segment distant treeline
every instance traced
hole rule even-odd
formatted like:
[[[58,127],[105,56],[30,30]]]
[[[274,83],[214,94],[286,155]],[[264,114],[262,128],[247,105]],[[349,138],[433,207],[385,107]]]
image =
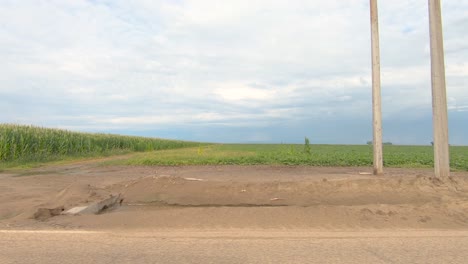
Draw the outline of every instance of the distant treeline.
[[[383,145],[393,145],[393,143],[391,142],[383,142]],[[367,145],[373,145],[373,141],[367,141]]]

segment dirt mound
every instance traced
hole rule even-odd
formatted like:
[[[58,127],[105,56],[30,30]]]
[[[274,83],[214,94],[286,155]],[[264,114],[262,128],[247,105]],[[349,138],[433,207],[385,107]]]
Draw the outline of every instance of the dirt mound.
[[[4,209],[0,210],[0,220],[5,219],[18,220],[30,218],[41,220],[46,220],[53,216],[59,215],[64,209],[68,209],[77,206],[84,205],[101,200],[108,197],[111,193],[105,188],[99,188],[89,184],[73,183],[58,191],[49,193],[45,195],[43,190],[36,191],[35,189],[29,189],[30,192],[19,193],[12,195],[8,193],[4,195],[4,199],[2,205]],[[38,198],[36,193],[42,194],[42,197]]]
[[[39,208],[35,214],[34,212],[33,218],[37,220],[43,221],[48,219],[54,216],[57,216],[61,214],[65,209],[63,206],[58,206],[60,207],[50,209],[46,208]]]
[[[162,176],[164,177],[150,177],[118,184],[108,188],[115,192],[121,192],[125,197],[126,204],[151,204],[189,206],[304,206],[327,205],[343,205],[350,206],[372,204],[415,204],[420,205],[431,202],[435,202],[465,195],[468,188],[466,182],[451,180],[442,181],[437,179],[424,177],[408,178],[345,179],[301,182],[296,181],[292,182],[240,182],[206,181],[189,178]]]
[[[51,173],[28,173],[20,176],[0,174],[0,228],[83,228],[87,229],[156,228],[298,228],[352,229],[367,228],[468,229],[468,175],[464,172],[453,173],[454,178],[444,180],[428,177],[433,174],[431,170],[387,169],[384,177],[378,177],[359,173],[367,168],[333,168],[254,166],[128,167],[85,166],[68,171],[46,169]],[[56,212],[48,211],[41,212],[38,217],[47,221],[39,221],[30,218],[41,208],[55,208],[62,206],[66,209],[93,203],[118,193],[123,194],[124,204],[106,214],[73,216],[65,215],[47,218]]]
[[[88,184],[77,184],[75,183],[63,189],[54,196],[48,204],[50,206],[59,206],[61,205],[67,208],[80,205],[86,204],[97,201],[102,200],[112,194],[105,188],[101,188]]]

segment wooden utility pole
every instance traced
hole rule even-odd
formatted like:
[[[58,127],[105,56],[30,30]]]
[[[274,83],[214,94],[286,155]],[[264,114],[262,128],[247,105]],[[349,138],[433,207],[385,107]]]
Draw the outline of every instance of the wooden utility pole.
[[[380,56],[379,37],[378,14],[377,0],[370,0],[371,27],[372,61],[372,85],[373,119],[373,157],[374,175],[379,175],[383,174],[383,161],[382,138],[382,124],[381,101],[381,92],[380,69]]]
[[[431,53],[431,66],[432,88],[433,119],[434,139],[434,167],[436,177],[440,178],[449,177],[450,173],[449,154],[448,127],[448,119],[446,94],[445,71],[442,22],[441,13],[441,7],[440,0],[429,0],[430,39]]]

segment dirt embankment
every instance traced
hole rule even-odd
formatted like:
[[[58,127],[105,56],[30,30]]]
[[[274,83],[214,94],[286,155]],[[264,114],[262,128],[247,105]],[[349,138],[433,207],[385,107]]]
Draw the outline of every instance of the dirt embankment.
[[[468,185],[464,179],[451,178],[444,181],[423,176],[403,178],[343,179],[312,181],[299,181],[245,182],[205,181],[201,179],[161,176],[163,177],[155,176],[112,185],[105,189],[111,192],[118,192],[124,194],[127,204],[148,204],[174,206],[294,206],[307,207],[321,205],[334,205],[353,206],[375,204],[385,204],[390,205],[407,204],[422,205],[428,203],[445,202],[468,195]]]
[[[234,167],[114,167],[83,166],[71,169],[61,168],[45,173],[40,172],[23,175],[1,175],[0,192],[0,225],[7,227],[41,228],[46,227],[75,228],[133,228],[137,229],[150,228],[330,228],[334,229],[377,228],[413,228],[468,229],[468,175],[461,173],[452,178],[443,180],[432,178],[428,170],[390,170],[385,177],[364,176],[359,174],[356,168],[329,168],[256,166]],[[58,216],[42,222],[29,219],[40,206],[52,208],[62,206],[69,208],[90,203],[120,192],[124,198],[123,206],[106,214],[85,216]]]

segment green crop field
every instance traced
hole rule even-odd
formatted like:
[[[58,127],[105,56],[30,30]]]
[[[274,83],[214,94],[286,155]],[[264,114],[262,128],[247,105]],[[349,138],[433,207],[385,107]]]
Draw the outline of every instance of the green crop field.
[[[127,159],[111,161],[107,164],[136,165],[226,165],[230,164],[249,165],[263,164],[272,165],[300,165],[323,166],[372,166],[372,146],[366,145],[308,145],[285,145],[281,144],[271,145],[218,144],[192,148],[141,153],[132,156]],[[429,146],[406,146],[384,145],[384,166],[392,167],[424,168],[433,166],[433,148]],[[452,169],[468,171],[468,147],[450,146]]]
[[[106,164],[130,165],[253,165],[261,164],[272,165],[346,166],[372,166],[372,145],[312,145],[307,142],[302,145],[278,144],[210,144],[149,138],[101,134],[80,133],[63,130],[51,129],[30,126],[0,125],[0,167],[8,167],[34,162],[38,163],[49,161],[89,157],[95,157],[134,152],[139,152],[124,158],[107,161]],[[384,145],[384,165],[388,167],[399,167],[422,168],[433,166],[433,148],[429,146],[406,146]],[[456,146],[450,146],[452,169],[468,171],[468,147]]]
[[[199,143],[139,137],[124,136],[105,134],[98,134],[71,132],[64,130],[43,128],[31,126],[23,126],[7,124],[0,124],[0,162],[14,162],[18,163],[23,162],[56,160],[65,157],[78,157],[97,156],[115,154],[136,151],[145,151],[169,149],[198,146]]]

